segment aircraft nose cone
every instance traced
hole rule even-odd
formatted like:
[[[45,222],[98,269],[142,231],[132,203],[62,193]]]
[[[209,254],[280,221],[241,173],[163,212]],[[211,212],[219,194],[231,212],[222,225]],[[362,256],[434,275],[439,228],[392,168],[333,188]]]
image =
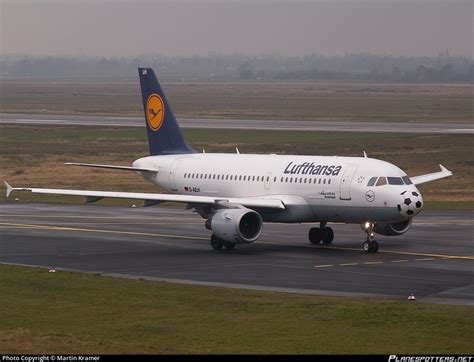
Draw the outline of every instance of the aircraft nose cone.
[[[418,214],[421,210],[423,206],[423,200],[421,194],[418,190],[404,190],[400,195],[400,202],[397,206],[400,213],[404,216],[408,217],[412,217]]]

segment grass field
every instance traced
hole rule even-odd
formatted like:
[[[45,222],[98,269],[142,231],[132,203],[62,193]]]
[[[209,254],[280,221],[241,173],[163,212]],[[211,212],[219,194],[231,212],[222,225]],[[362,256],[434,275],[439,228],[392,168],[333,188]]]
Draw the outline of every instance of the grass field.
[[[474,186],[472,170],[472,135],[374,134],[354,133],[263,131],[214,130],[185,129],[185,136],[197,151],[205,148],[207,152],[234,152],[237,146],[244,153],[262,153],[361,156],[364,150],[372,157],[394,163],[411,175],[416,175],[437,171],[439,162],[455,172],[453,177],[419,186],[429,207],[430,203],[437,208],[474,208]],[[126,191],[156,192],[156,188],[134,173],[89,169],[63,165],[64,162],[82,162],[129,165],[133,160],[148,154],[146,137],[144,129],[114,128],[2,126],[0,130],[0,142],[2,149],[0,156],[1,178],[14,185],[63,188],[96,189]],[[56,197],[24,195],[18,195],[26,200],[62,200]]]
[[[421,304],[417,302],[336,298],[181,285],[168,283],[113,279],[90,274],[59,272],[52,274],[43,269],[0,265],[0,293],[2,300],[0,311],[0,348],[3,353],[83,353],[325,353],[472,354],[474,350],[472,343],[474,316],[471,307]]]
[[[177,115],[181,117],[208,117],[231,118],[309,120],[313,119],[331,121],[431,122],[472,122],[473,116],[472,99],[473,85],[430,85],[376,84],[304,83],[176,83],[164,84],[165,91]],[[0,112],[70,114],[81,114],[142,115],[142,103],[138,81],[126,82],[76,82],[49,82],[9,81],[3,80],[0,84]]]

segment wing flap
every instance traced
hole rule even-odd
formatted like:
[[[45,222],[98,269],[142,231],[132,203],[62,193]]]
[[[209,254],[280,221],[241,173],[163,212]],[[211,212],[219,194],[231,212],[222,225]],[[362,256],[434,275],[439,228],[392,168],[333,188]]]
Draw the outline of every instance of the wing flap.
[[[174,202],[196,204],[214,204],[218,205],[222,203],[240,205],[250,207],[255,207],[279,209],[285,209],[283,202],[275,198],[231,198],[187,195],[165,194],[143,193],[122,192],[104,191],[96,191],[61,189],[33,188],[15,188],[4,182],[7,189],[7,197],[11,192],[16,191],[29,192],[43,194],[61,195],[82,196],[86,197],[86,200],[97,200],[101,198],[115,198],[132,199],[147,200],[148,205],[152,202]]]
[[[413,184],[417,185],[436,180],[451,176],[454,174],[449,170],[440,164],[439,166],[440,166],[441,171],[423,175],[411,177],[410,178],[413,183]]]

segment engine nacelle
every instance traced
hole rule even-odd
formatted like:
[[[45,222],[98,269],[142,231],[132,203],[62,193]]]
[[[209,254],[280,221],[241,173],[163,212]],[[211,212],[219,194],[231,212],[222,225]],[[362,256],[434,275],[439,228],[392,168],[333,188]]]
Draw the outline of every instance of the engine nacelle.
[[[251,243],[258,239],[261,234],[263,226],[263,222],[260,214],[252,210],[245,208],[238,208],[234,209],[219,209],[213,216],[210,223],[211,229],[214,235],[223,240],[232,243],[237,243],[242,244]]]
[[[388,236],[395,236],[403,234],[408,231],[411,226],[412,222],[412,219],[410,219],[400,222],[388,223],[380,224],[376,224],[374,231],[375,232],[381,235]]]

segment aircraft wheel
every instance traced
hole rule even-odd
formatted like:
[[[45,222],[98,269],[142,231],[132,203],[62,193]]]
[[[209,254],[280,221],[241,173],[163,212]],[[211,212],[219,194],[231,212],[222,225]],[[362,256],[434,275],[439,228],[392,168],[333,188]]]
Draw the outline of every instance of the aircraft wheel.
[[[323,232],[320,228],[316,227],[314,227],[309,230],[309,232],[308,237],[311,244],[319,244],[321,241],[323,236]]]
[[[372,247],[372,252],[375,253],[378,251],[379,247],[379,245],[377,241],[373,240],[372,243],[373,244]]]
[[[224,244],[223,245],[226,250],[233,250],[231,249],[235,248],[236,244],[228,242],[224,242]]]
[[[370,245],[368,241],[365,241],[363,244],[363,251],[367,253],[371,252],[371,250]]]
[[[210,241],[211,247],[215,250],[220,250],[224,246],[224,242],[223,240],[219,238],[214,235],[212,235]]]
[[[329,227],[325,227],[323,230],[322,241],[325,244],[330,244],[333,242],[334,238],[334,234],[333,229]]]
[[[374,253],[378,251],[379,247],[379,245],[377,241],[373,240],[371,242],[365,241],[363,244],[363,248],[364,252],[369,253]]]

